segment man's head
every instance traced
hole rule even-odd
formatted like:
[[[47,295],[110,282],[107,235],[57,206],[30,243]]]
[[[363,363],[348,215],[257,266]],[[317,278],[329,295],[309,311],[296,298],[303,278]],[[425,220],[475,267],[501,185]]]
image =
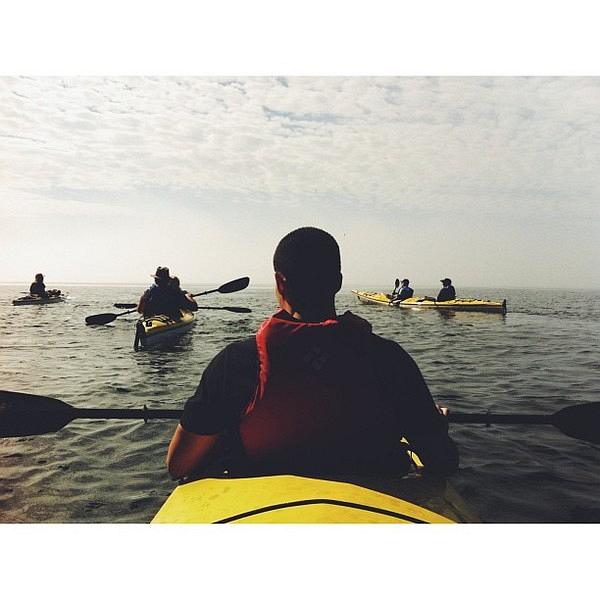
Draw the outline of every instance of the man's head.
[[[44,277],[43,274],[39,273],[38,272],[35,276],[35,281],[38,282],[43,282]]]
[[[278,297],[286,301],[298,312],[322,308],[332,303],[335,295],[341,286],[342,279],[340,253],[338,244],[330,234],[320,229],[312,227],[304,227],[295,230],[283,237],[276,248],[273,259],[277,287]]]
[[[168,267],[163,267],[159,266],[156,270],[155,274],[151,276],[154,278],[156,284],[160,287],[166,287],[169,283],[171,279],[169,269]]]
[[[403,279],[401,283],[403,287],[404,286],[408,286],[409,284],[409,280],[407,279]]]
[[[443,278],[445,279],[440,280],[443,285],[443,286],[447,286],[451,285],[452,282],[451,279],[447,278]]]

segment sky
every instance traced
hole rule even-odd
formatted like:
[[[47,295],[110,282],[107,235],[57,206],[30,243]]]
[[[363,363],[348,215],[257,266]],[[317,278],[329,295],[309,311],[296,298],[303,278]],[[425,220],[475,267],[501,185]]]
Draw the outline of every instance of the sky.
[[[148,282],[157,265],[166,265],[185,282],[222,282],[247,274],[255,285],[272,283],[272,253],[279,239],[294,228],[309,225],[327,229],[340,243],[345,286],[368,287],[407,277],[415,287],[437,287],[441,278],[450,276],[457,287],[519,287],[596,288],[600,279],[600,77],[5,77],[0,80],[0,282],[28,282],[41,270],[51,288],[54,282],[127,283]]]

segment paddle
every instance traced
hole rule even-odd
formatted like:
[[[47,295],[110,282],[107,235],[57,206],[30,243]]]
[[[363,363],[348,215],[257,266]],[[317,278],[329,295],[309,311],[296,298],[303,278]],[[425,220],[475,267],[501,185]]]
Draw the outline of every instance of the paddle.
[[[249,277],[244,277],[234,280],[222,285],[218,288],[194,294],[190,296],[195,297],[205,295],[216,292],[223,293],[230,293],[234,292],[239,291],[246,288],[249,284]]]
[[[249,283],[249,277],[243,277],[224,284],[218,288],[191,295],[194,297],[209,294],[214,292],[225,293],[232,293],[246,288]],[[110,323],[120,316],[122,316],[135,311],[130,309],[129,311],[117,314],[111,313],[105,313],[89,316],[85,320],[87,325],[102,325]],[[121,308],[128,308],[135,309],[138,304],[131,304],[117,303],[114,307]],[[247,312],[235,310],[231,312]]]
[[[113,321],[120,316],[126,315],[136,311],[135,307],[134,309],[123,312],[118,314],[112,313],[105,313],[89,316],[85,318],[86,325],[102,325],[107,324]]]
[[[251,313],[252,311],[251,309],[244,307],[228,307],[230,306],[220,307],[199,306],[197,310],[224,310],[236,313]]]
[[[230,306],[222,307],[214,307],[202,306],[197,308],[200,310],[224,310],[237,313],[248,313],[252,312],[251,309],[243,307],[228,307]],[[132,304],[121,303],[113,305],[117,308],[134,308],[138,305]]]
[[[18,437],[42,434],[58,431],[76,418],[97,419],[176,419],[181,418],[182,410],[172,409],[130,409],[76,408],[60,400],[49,397],[9,391],[0,391],[0,437]],[[448,418],[451,423],[518,424],[552,425],[568,436],[592,443],[600,443],[600,402],[593,402],[566,407],[553,414],[547,415],[531,414],[449,413]]]

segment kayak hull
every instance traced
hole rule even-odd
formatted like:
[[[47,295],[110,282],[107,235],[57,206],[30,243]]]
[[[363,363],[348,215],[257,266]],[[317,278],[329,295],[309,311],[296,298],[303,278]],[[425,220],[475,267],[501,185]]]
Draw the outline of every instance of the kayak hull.
[[[152,523],[278,523],[283,524],[336,523],[405,523],[438,523],[477,522],[476,517],[470,513],[456,492],[442,479],[412,475],[402,478],[389,478],[385,484],[378,478],[355,478],[352,482],[287,475],[272,475],[262,477],[232,478],[208,478],[181,485],[175,489],[153,519]]]
[[[12,304],[16,306],[31,305],[39,305],[52,304],[64,302],[66,298],[62,296],[53,296],[46,298],[33,298],[29,296],[25,296],[17,299],[12,300]]]
[[[136,342],[139,338],[139,344],[143,347],[151,346],[173,338],[174,336],[178,336],[192,328],[195,322],[195,314],[190,311],[181,310],[181,319],[175,320],[165,315],[155,315],[151,317],[141,318],[136,322]]]
[[[406,299],[402,301],[391,301],[387,295],[379,292],[369,292],[357,290],[351,290],[362,303],[404,308],[425,308],[441,310],[477,312],[484,312],[506,314],[507,310],[506,304],[506,300],[498,301],[485,299],[463,298],[458,298],[454,300],[442,302],[438,302],[432,299],[425,297],[414,297]]]

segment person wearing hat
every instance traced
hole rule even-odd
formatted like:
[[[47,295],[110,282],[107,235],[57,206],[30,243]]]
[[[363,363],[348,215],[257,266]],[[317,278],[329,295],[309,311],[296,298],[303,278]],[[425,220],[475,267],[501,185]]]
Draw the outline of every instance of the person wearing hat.
[[[414,292],[412,288],[409,287],[409,283],[410,283],[408,279],[402,279],[401,286],[398,293],[397,300],[402,301],[412,297]]]
[[[175,320],[181,319],[179,294],[170,286],[171,280],[169,268],[159,266],[156,270],[155,274],[150,276],[156,281],[144,292],[139,301],[137,311],[147,317],[157,315],[166,315]]]
[[[456,299],[456,293],[455,289],[452,285],[452,281],[448,278],[443,278],[445,279],[440,280],[443,285],[443,287],[438,294],[437,298],[437,302],[440,302],[454,300]]]

